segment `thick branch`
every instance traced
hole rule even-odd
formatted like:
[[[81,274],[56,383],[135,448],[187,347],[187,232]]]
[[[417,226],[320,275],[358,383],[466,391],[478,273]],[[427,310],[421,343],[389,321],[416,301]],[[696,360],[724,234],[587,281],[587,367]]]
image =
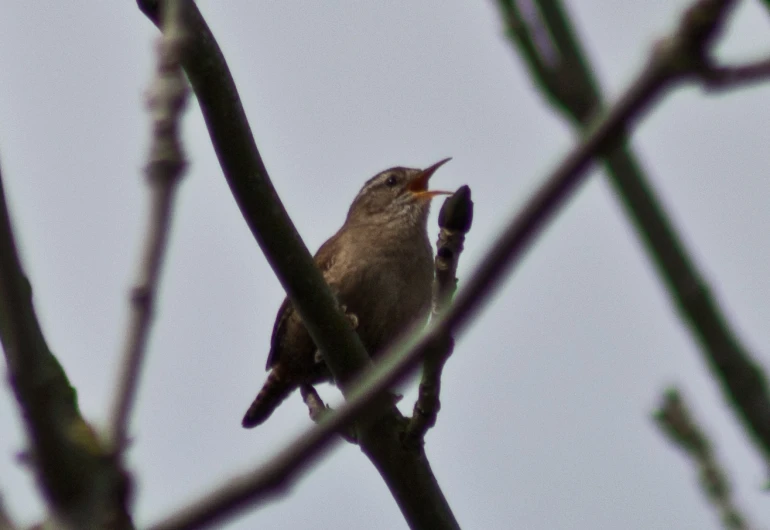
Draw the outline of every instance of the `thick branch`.
[[[653,54],[649,63],[617,103],[585,136],[549,176],[544,185],[528,200],[524,209],[516,215],[496,241],[452,306],[420,336],[403,339],[391,348],[375,366],[356,381],[344,404],[334,413],[322,419],[321,423],[299,437],[266,465],[248,474],[229,481],[205,497],[195,500],[184,509],[151,528],[155,530],[190,530],[204,527],[233,516],[236,510],[244,508],[270,495],[285,490],[310,461],[328,447],[329,442],[343,428],[365,411],[370,403],[402,377],[433,350],[442,351],[446,350],[445,338],[463,329],[487,300],[489,295],[523,254],[533,239],[571,195],[586,176],[590,161],[615,140],[618,134],[629,129],[676,76],[669,63],[679,60],[686,47],[669,47]]]
[[[686,452],[698,469],[701,487],[705,496],[720,514],[724,528],[730,530],[742,530],[750,527],[734,503],[728,477],[716,459],[710,441],[691,415],[678,390],[671,388],[664,394],[662,403],[654,416],[656,423],[669,440]]]
[[[604,161],[612,184],[668,290],[680,314],[701,346],[703,354],[719,379],[725,395],[770,464],[770,399],[764,374],[737,337],[714,298],[708,285],[662,207],[640,165],[628,145],[628,135],[620,130],[614,144],[604,151]],[[599,109],[603,107],[601,92],[563,6],[558,0],[536,0],[548,31],[553,37],[562,59],[550,68],[531,68],[531,73],[550,102],[584,133],[590,129],[592,113],[585,111],[589,107]],[[707,46],[722,28],[727,12],[736,2],[723,0],[698,0],[683,16],[676,35],[659,43],[657,52],[667,54],[670,48],[679,48],[683,52],[668,65],[672,73],[695,77],[710,88],[721,77],[727,81],[730,77],[727,72],[711,66]],[[499,0],[504,19],[515,23],[509,27],[520,53],[528,64],[541,60],[539,51],[527,42],[527,30],[516,2],[512,0]]]
[[[0,530],[17,530],[18,527],[14,524],[10,516],[5,509],[5,507],[2,501],[2,497],[0,495]]]
[[[333,412],[322,416],[318,424],[297,437],[264,465],[242,475],[228,480],[204,496],[191,502],[185,507],[161,521],[150,526],[150,530],[193,530],[211,527],[235,516],[241,511],[269,498],[287,493],[302,472],[329,448],[332,442],[338,440],[340,432],[346,432],[354,422],[370,412],[372,402],[404,376],[405,369],[385,373],[381,371],[369,372],[354,385],[353,396]],[[421,349],[413,360],[412,365],[433,348],[444,349],[444,345],[428,339],[420,343]],[[406,469],[417,460],[409,458],[399,469]],[[435,528],[457,528],[457,526],[435,526]],[[431,505],[422,505],[426,510]],[[397,350],[402,356],[405,351]],[[419,467],[424,464],[418,461]]]
[[[186,13],[185,27],[190,37],[182,64],[200,105],[214,148],[228,184],[246,222],[282,285],[302,317],[304,323],[344,394],[352,377],[371,363],[358,335],[352,332],[348,323],[287,213],[271,181],[255,142],[234,82],[216,40],[194,4]],[[158,21],[158,0],[138,0],[139,8],[157,25]]]
[[[158,43],[158,57],[156,73],[148,93],[148,104],[152,118],[152,140],[145,172],[151,191],[151,206],[137,280],[131,292],[131,310],[123,359],[118,381],[108,438],[114,449],[119,450],[125,446],[128,423],[138,384],[141,365],[145,354],[159,283],[162,262],[166,251],[175,194],[186,165],[180,138],[181,119],[189,93],[180,65],[185,39],[185,31],[182,25],[182,10],[189,8],[190,0],[167,1],[164,17],[164,32]]]
[[[96,435],[79,411],[76,394],[60,364],[48,348],[34,310],[31,287],[21,266],[12,230],[0,174],[0,336],[10,375],[10,382],[23,416],[24,424],[31,447],[31,458],[40,485],[53,510],[67,524],[75,528],[94,527],[95,522],[114,521],[117,528],[131,528],[132,524],[126,509],[126,477],[112,459],[108,458]]]

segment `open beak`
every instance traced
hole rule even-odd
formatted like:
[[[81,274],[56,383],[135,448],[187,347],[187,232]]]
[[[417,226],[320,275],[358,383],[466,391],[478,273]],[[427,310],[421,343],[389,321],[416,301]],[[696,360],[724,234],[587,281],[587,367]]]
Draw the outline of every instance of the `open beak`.
[[[437,190],[428,190],[428,184],[429,180],[436,170],[447,162],[451,160],[451,158],[446,158],[438,162],[423,170],[408,183],[407,189],[414,194],[415,197],[428,200],[438,195],[451,195],[452,192]]]

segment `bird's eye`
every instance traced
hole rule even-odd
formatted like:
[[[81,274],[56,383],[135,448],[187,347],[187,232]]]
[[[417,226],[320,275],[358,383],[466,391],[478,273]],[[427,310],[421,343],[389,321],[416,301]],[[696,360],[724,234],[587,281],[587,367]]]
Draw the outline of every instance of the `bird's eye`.
[[[385,182],[385,183],[388,187],[392,187],[396,185],[397,183],[397,177],[394,175],[390,175]]]

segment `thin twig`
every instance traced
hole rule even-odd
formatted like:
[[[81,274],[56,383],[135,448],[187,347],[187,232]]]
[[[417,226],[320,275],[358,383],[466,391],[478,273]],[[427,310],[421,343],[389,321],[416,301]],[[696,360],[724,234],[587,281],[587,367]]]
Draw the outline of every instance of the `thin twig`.
[[[702,71],[700,75],[704,80],[704,84],[707,89],[714,90],[732,89],[737,87],[750,85],[767,80],[770,76],[770,57],[766,59],[742,65],[710,65]]]
[[[182,20],[182,12],[189,0],[166,1],[164,20],[164,30],[157,47],[158,56],[156,74],[148,92],[148,105],[152,119],[152,140],[145,172],[151,191],[151,203],[147,229],[140,261],[138,276],[130,296],[131,308],[121,368],[119,375],[108,439],[117,452],[125,447],[127,428],[139,381],[140,371],[145,354],[158,290],[161,267],[166,250],[175,194],[186,165],[180,139],[180,123],[189,92],[180,64],[184,49],[186,36]]]
[[[451,197],[447,198],[441,208],[438,221],[440,229],[435,260],[435,278],[433,288],[432,318],[437,319],[445,312],[450,305],[457,287],[456,273],[466,234],[470,230],[473,214],[473,205],[470,188],[462,185]],[[406,444],[422,444],[427,431],[435,425],[437,416],[441,406],[440,401],[441,379],[443,368],[454,348],[454,338],[448,337],[446,350],[426,357],[423,361],[422,374],[417,401],[414,406],[413,413],[406,428],[404,439]]]
[[[329,445],[338,432],[368,408],[370,403],[391,387],[432,351],[446,351],[446,338],[463,329],[475,315],[480,306],[488,301],[488,296],[520,258],[534,238],[585,177],[591,160],[613,142],[620,131],[628,130],[673,81],[685,78],[687,72],[670,66],[682,62],[681,54],[690,54],[697,43],[681,40],[681,45],[655,49],[648,64],[616,104],[596,124],[548,177],[545,183],[527,202],[525,208],[516,215],[496,241],[447,312],[419,336],[403,339],[386,353],[371,370],[361,375],[348,393],[347,400],[336,412],[322,419],[321,423],[298,437],[267,464],[239,477],[230,480],[153,526],[150,530],[192,530],[211,526],[233,516],[239,511],[271,495],[286,491],[302,470]],[[704,46],[709,45],[708,32],[687,32],[680,26],[677,36],[689,34]],[[717,16],[711,24],[721,22]]]
[[[613,186],[681,316],[701,346],[702,353],[721,383],[723,392],[770,466],[770,396],[764,374],[731,327],[707,283],[657,197],[641,166],[628,145],[628,134],[618,134],[614,144],[604,151],[603,157]],[[531,75],[553,106],[584,133],[592,124],[590,108],[602,109],[602,95],[561,0],[535,0],[548,31],[553,37],[560,59],[554,64],[540,65],[542,52],[533,45],[527,35],[527,27],[515,1],[499,0],[504,19],[514,23],[508,28],[520,53],[529,66]],[[685,52],[669,65],[672,71],[696,80],[708,89],[721,77],[726,80],[734,76],[735,82],[724,87],[737,86],[748,69],[754,75],[761,65],[731,73],[716,67],[704,43],[713,40],[724,25],[725,15],[737,2],[728,0],[700,0],[684,13],[676,35],[658,42],[658,52],[665,54],[668,47],[680,48]]]
[[[727,474],[717,461],[710,441],[691,415],[678,389],[672,388],[665,392],[661,406],[653,415],[656,423],[669,440],[683,450],[698,468],[701,488],[705,496],[720,514],[724,528],[730,530],[742,530],[750,528],[745,518],[734,503]]]

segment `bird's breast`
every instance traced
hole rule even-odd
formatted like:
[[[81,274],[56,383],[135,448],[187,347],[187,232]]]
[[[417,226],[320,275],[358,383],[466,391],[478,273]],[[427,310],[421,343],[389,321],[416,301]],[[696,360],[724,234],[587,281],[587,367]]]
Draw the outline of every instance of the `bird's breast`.
[[[397,337],[411,327],[424,325],[430,308],[433,276],[432,254],[429,245],[406,250],[403,247],[394,251],[380,251],[361,258],[348,288],[340,291],[340,302],[346,306],[347,313],[354,313],[358,320],[358,332],[370,354],[374,356],[385,348]]]

